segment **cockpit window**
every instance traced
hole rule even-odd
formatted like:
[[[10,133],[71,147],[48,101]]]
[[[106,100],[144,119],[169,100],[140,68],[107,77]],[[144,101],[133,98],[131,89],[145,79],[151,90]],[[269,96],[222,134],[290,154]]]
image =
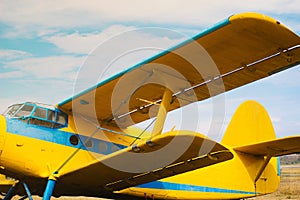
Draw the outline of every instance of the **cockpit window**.
[[[5,115],[10,118],[13,118],[21,120],[30,124],[42,126],[50,128],[59,128],[67,126],[67,115],[56,108],[55,107],[41,104],[33,103],[27,103],[29,102],[22,104],[17,104],[10,106],[4,114]]]
[[[48,110],[47,115],[47,119],[51,121],[55,121],[56,120],[55,117],[55,112],[51,110]],[[65,124],[65,123],[64,122],[64,124]]]
[[[30,116],[34,107],[31,105],[24,105],[19,109],[18,109],[16,113],[13,115],[16,117],[23,117]]]
[[[65,124],[67,122],[67,118],[66,114],[62,113],[58,113],[57,123],[58,122],[60,124]]]
[[[47,114],[47,110],[43,108],[37,107],[34,112],[33,115],[35,117],[43,119],[47,119],[46,114]]]
[[[17,112],[15,111],[18,111],[22,105],[23,104],[17,104],[10,106],[4,113],[4,115],[12,116],[13,115]]]

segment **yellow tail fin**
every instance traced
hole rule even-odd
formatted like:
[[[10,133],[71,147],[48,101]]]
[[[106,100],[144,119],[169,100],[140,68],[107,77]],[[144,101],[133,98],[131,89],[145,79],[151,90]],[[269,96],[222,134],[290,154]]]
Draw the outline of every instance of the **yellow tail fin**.
[[[264,107],[256,101],[251,100],[245,102],[241,104],[234,114],[230,123],[226,131],[221,143],[234,147],[248,145],[257,143],[273,139],[277,138],[276,137],[272,123],[268,114]]]
[[[253,185],[257,194],[265,194],[274,192],[278,187],[280,180],[280,172],[279,159],[272,157],[278,155],[269,153],[268,148],[269,143],[281,146],[282,142],[276,140],[276,137],[272,123],[268,114],[264,107],[256,101],[246,101],[239,106],[232,118],[221,143],[232,147],[236,152],[237,157],[243,162],[244,167],[247,171],[253,182]],[[286,143],[286,140],[282,141]]]

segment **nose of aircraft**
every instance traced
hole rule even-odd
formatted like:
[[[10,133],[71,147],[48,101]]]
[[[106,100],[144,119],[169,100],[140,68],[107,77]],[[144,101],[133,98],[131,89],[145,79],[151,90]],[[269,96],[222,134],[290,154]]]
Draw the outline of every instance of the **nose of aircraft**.
[[[6,127],[6,120],[4,116],[2,115],[0,115],[0,157],[4,146],[5,139]]]

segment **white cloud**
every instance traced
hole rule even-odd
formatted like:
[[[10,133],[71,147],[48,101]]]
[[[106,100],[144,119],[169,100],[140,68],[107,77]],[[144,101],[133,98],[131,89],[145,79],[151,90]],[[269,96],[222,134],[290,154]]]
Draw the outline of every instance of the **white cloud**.
[[[0,108],[0,114],[4,112],[8,107],[9,106],[15,103],[18,103],[13,100],[15,99],[5,98],[0,98],[0,103],[1,101]]]
[[[8,72],[0,72],[0,79],[13,78],[19,78],[24,76],[24,73],[20,71],[12,71]]]
[[[273,123],[277,123],[281,122],[281,118],[280,117],[276,117],[274,115],[271,119],[271,120]]]
[[[236,0],[228,1],[212,1],[208,2],[193,0],[187,1],[179,0],[159,1],[161,0],[143,1],[136,0],[126,1],[106,1],[92,0],[84,2],[80,0],[57,0],[38,2],[34,0],[30,0],[18,1],[17,7],[15,1],[7,0],[2,0],[0,10],[0,21],[4,23],[9,24],[15,27],[15,31],[11,35],[23,32],[38,29],[72,28],[77,27],[100,27],[108,23],[129,22],[147,24],[180,24],[184,26],[188,25],[199,26],[208,26],[226,17],[239,12],[252,11],[267,13],[283,14],[288,13],[294,13],[299,14],[300,1],[296,0],[282,1],[283,0],[265,1],[258,0],[246,1],[240,1]]]
[[[31,54],[27,52],[16,50],[1,50],[0,48],[0,59],[3,60],[9,60],[18,59],[31,56]]]
[[[60,36],[59,40],[55,40],[55,44],[68,53],[87,53],[93,45],[97,44],[102,41],[107,41],[104,46],[100,45],[96,54],[91,54],[90,57],[96,56],[93,69],[84,71],[87,82],[92,80],[90,85],[85,84],[83,90],[99,82],[98,75],[93,79],[94,76],[101,74],[112,61],[114,61],[106,75],[108,77],[154,54],[159,52],[163,49],[175,44],[182,40],[182,34],[175,37],[172,31],[172,38],[164,35],[166,34],[158,35],[167,30],[157,29],[138,30],[133,32],[127,31],[123,38],[120,36],[111,40],[107,40],[112,34],[116,34],[122,31],[131,29],[131,27],[121,27],[113,26],[97,34],[92,34],[82,35],[77,33],[69,38]],[[79,68],[83,65],[86,58],[85,56],[49,56],[45,57],[27,57],[14,60],[7,60],[2,67],[5,70],[0,74],[0,78],[9,78],[8,82],[13,83],[16,88],[16,93],[24,98],[15,97],[19,101],[23,101],[31,98],[26,98],[28,91],[33,91],[29,94],[33,96],[39,96],[38,101],[45,102],[57,102],[72,95],[73,90],[72,85],[76,78]],[[76,38],[85,37],[78,45]],[[23,88],[22,92],[18,92],[21,86]],[[6,92],[2,93],[5,97]],[[74,48],[74,42],[77,47]],[[76,90],[76,94],[80,91]],[[78,49],[80,45],[82,48]],[[149,30],[151,33],[146,32]],[[24,54],[19,52],[20,55]]]
[[[79,72],[78,83],[85,83],[76,88],[76,93],[98,83],[103,80],[114,75],[119,72],[124,70],[174,45],[183,40],[184,36],[175,32],[169,30],[163,29],[148,28],[147,30],[141,29],[124,32],[108,39],[98,45],[87,57]],[[103,36],[102,39],[106,39],[107,36]]]
[[[11,70],[15,70],[13,72],[1,73],[5,77],[13,77],[14,74],[20,76],[23,74],[25,76],[33,76],[37,79],[41,79],[52,78],[70,80],[74,80],[76,74],[84,59],[83,57],[61,56],[51,56],[47,57],[38,57],[22,59],[4,63],[6,64],[3,67]]]
[[[44,39],[61,49],[66,53],[70,53],[83,54],[93,53],[98,47],[104,43],[114,42],[114,38],[119,36],[123,34],[128,36],[121,41],[120,40],[118,44],[114,44],[120,46],[125,46],[130,47],[139,45],[139,48],[144,47],[154,47],[167,48],[174,45],[183,40],[185,36],[176,32],[166,29],[154,28],[150,28],[138,29],[131,26],[113,25],[104,30],[100,32],[94,33],[81,33],[77,32],[70,34],[60,34],[44,37]],[[111,51],[111,49],[107,49],[106,51]],[[132,43],[136,43],[133,46]]]
[[[72,86],[73,86],[72,82],[67,82],[63,80],[28,80],[18,79],[14,80],[14,85],[18,85],[18,87],[8,88],[13,91],[7,96],[7,91],[3,91],[1,87],[2,93],[0,97],[0,114],[5,111],[7,107],[11,105],[16,103],[29,102],[39,102],[54,105],[71,96],[72,96]]]
[[[130,27],[118,25],[114,25],[98,33],[86,33],[88,34],[76,32],[71,34],[61,34],[53,35],[49,37],[45,37],[44,39],[51,43],[52,43],[58,47],[66,52],[73,53],[86,54],[88,53],[92,50],[99,44],[107,40],[113,36],[120,33],[134,29],[133,27]]]

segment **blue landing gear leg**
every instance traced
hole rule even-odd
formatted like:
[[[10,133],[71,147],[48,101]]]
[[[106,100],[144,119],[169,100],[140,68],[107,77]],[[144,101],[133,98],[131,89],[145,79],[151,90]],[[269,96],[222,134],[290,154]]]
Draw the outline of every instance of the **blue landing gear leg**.
[[[15,194],[17,187],[18,189],[19,183],[17,183],[13,185],[6,194],[3,200],[10,200]]]
[[[24,181],[23,184],[23,185],[26,192],[27,196],[24,197],[25,200],[28,196],[28,198],[29,200],[33,200],[31,193],[28,186]]]
[[[16,195],[16,191],[20,184],[19,182],[17,183],[11,187],[7,193],[4,198],[4,200],[9,200],[14,196]],[[27,195],[26,195],[19,200],[22,200],[28,198],[29,200],[33,200],[31,193],[28,186],[25,182],[22,182]]]
[[[54,177],[49,177],[47,185],[43,196],[43,200],[50,200],[51,197],[55,186],[56,180]]]

